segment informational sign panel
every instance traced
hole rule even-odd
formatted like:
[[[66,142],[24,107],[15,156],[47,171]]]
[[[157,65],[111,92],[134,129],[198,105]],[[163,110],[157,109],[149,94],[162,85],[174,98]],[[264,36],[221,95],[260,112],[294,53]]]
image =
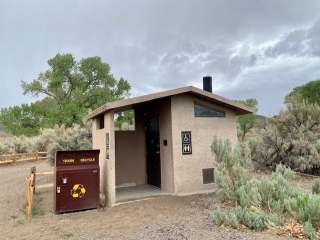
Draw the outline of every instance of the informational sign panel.
[[[181,132],[182,142],[182,153],[183,155],[192,154],[192,146],[191,131],[183,131]]]

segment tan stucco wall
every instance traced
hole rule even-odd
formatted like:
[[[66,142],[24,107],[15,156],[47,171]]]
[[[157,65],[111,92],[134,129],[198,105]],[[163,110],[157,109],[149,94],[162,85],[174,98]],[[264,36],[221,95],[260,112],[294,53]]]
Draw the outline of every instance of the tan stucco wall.
[[[135,130],[133,131],[115,131],[116,153],[116,160],[115,164],[116,168],[116,185],[129,184],[133,183],[137,185],[144,184],[146,183],[146,169],[145,146],[145,133],[143,124],[138,115],[136,119]]]
[[[93,149],[99,149],[100,151],[99,159],[100,173],[100,192],[103,193],[104,193],[104,188],[105,188],[103,179],[105,178],[106,172],[106,166],[105,168],[106,162],[106,157],[105,159],[106,153],[106,148],[103,146],[106,146],[106,134],[105,129],[97,129],[97,124],[96,119],[94,119],[92,125],[92,141]]]
[[[92,137],[93,149],[99,149],[100,151],[99,159],[100,171],[100,192],[105,195],[107,205],[110,206],[114,205],[115,201],[115,140],[113,120],[114,113],[111,111],[104,114],[105,123],[103,129],[97,129],[97,124],[96,119],[93,120],[92,129]],[[109,159],[106,159],[106,136],[107,132],[109,135]]]
[[[111,206],[115,203],[115,190],[116,184],[131,183],[141,184],[145,183],[146,175],[145,135],[143,117],[146,116],[159,116],[160,128],[161,183],[161,188],[164,192],[180,194],[186,194],[215,189],[215,184],[203,184],[202,169],[215,167],[214,158],[211,152],[211,146],[214,136],[223,138],[227,138],[233,143],[237,143],[236,115],[233,111],[196,98],[194,96],[185,94],[140,105],[135,109],[136,115],[136,131],[130,132],[114,132],[113,121],[113,112],[108,112],[104,115],[105,119],[105,128],[100,130],[96,130],[96,121],[93,122],[92,132],[93,136],[93,149],[100,149],[100,154],[101,192],[105,193],[108,205]],[[194,102],[197,102],[213,106],[226,112],[226,118],[212,117],[194,117]],[[182,155],[181,146],[181,131],[192,131],[192,155]],[[106,161],[106,133],[109,133],[109,138],[110,146],[109,153],[110,157]],[[166,139],[168,143],[165,147],[163,142]]]
[[[236,143],[237,141],[236,114],[231,110],[202,101],[190,95],[178,95],[172,97],[171,101],[172,123],[173,159],[174,159],[174,179],[175,193],[190,193],[214,189],[215,184],[203,184],[202,169],[214,167],[214,158],[211,152],[211,146],[214,136],[230,139],[231,143]],[[213,106],[226,112],[226,118],[212,117],[194,117],[194,103],[195,101]],[[192,137],[192,155],[182,155],[181,138],[181,131],[191,131]]]

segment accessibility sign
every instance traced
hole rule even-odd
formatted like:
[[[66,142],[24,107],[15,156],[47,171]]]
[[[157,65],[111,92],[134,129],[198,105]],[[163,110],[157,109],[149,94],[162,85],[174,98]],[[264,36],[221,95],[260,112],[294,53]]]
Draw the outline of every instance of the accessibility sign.
[[[192,154],[192,144],[191,135],[191,131],[183,131],[181,132],[182,142],[182,154],[184,155],[188,154]]]

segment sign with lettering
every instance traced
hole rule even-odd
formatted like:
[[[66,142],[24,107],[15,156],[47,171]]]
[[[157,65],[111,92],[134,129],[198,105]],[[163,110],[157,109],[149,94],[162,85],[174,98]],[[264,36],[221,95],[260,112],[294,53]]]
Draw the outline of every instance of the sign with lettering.
[[[192,154],[192,144],[191,135],[191,131],[183,131],[181,132],[182,144],[182,154],[184,155],[188,154]]]
[[[99,163],[99,150],[73,150],[75,151],[69,150],[71,151],[57,151],[56,154],[56,166],[69,166],[88,165],[98,165]]]

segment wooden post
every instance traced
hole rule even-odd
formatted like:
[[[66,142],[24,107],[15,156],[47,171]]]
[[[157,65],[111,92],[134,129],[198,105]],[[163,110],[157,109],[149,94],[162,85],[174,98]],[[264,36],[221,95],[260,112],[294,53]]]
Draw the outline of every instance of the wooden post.
[[[32,178],[31,187],[32,185],[33,192],[35,192],[35,188],[36,174],[36,168],[37,167],[33,166],[30,171],[30,174]]]
[[[32,213],[32,208],[33,194],[33,190],[32,186],[33,178],[34,175],[32,175],[26,178],[26,188],[25,192],[24,201],[25,217],[26,221],[30,221]]]

